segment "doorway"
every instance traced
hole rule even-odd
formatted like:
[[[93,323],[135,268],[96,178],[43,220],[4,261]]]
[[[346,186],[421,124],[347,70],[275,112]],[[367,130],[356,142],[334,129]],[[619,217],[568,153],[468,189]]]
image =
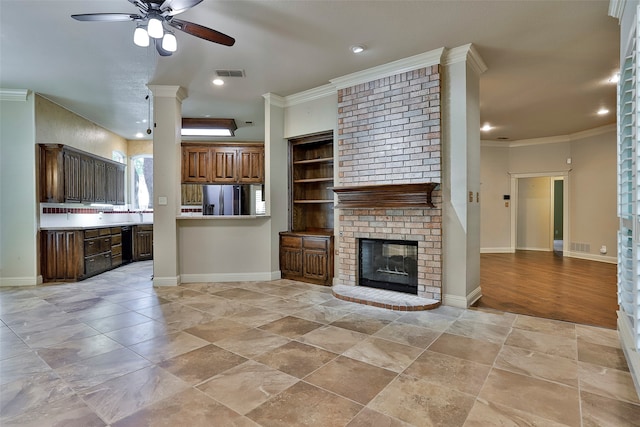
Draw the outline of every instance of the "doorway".
[[[568,209],[568,172],[550,173],[511,174],[511,196],[512,200],[511,221],[511,251],[522,250],[549,251],[561,256],[568,250],[569,234]]]

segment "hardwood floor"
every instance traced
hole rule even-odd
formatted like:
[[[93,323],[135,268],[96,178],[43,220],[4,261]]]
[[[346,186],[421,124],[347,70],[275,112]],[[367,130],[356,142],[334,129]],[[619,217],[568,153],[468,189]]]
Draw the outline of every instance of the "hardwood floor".
[[[518,251],[511,254],[481,254],[481,278],[482,298],[477,302],[476,306],[529,315],[615,329],[617,304],[616,275],[617,265],[559,256],[552,252]]]

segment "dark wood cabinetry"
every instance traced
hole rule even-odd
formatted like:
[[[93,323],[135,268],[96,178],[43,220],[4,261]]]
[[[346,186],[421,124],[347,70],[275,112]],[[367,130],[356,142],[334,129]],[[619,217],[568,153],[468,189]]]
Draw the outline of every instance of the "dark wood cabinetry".
[[[111,268],[111,243],[110,228],[95,229],[85,230],[84,235],[84,272],[86,277],[88,277],[103,272]]]
[[[40,144],[40,151],[39,175],[40,179],[40,201],[52,203],[101,203],[124,204],[125,165],[105,159],[59,144]]]
[[[203,198],[203,194],[202,185],[198,184],[182,184],[181,189],[181,197],[182,205],[198,206],[202,206]]]
[[[290,222],[290,231],[280,233],[280,266],[282,277],[316,284],[331,285],[334,271],[333,240],[334,215],[333,176],[333,131],[290,140]]]
[[[124,240],[122,234],[122,227],[118,226],[94,228],[83,230],[41,230],[41,272],[44,282],[81,280],[117,267],[123,263],[123,255],[125,251],[131,255],[132,250],[136,257],[135,261],[149,260],[153,258],[153,225],[138,225],[133,227],[135,231],[133,242]],[[126,248],[122,245],[130,245]]]
[[[218,184],[257,183],[264,183],[264,145],[253,143],[219,144],[189,143],[182,143],[182,183]]]
[[[333,236],[329,234],[289,232],[280,232],[280,268],[282,277],[287,279],[298,280],[318,284],[331,286],[333,277]]]
[[[135,225],[133,232],[133,261],[140,261],[153,259],[153,225]]]
[[[114,268],[121,265],[123,261],[122,227],[110,227],[111,256],[111,267]]]
[[[83,244],[83,232],[75,230],[57,230],[55,231],[45,231],[41,232],[41,271],[44,281],[76,281],[84,275]]]

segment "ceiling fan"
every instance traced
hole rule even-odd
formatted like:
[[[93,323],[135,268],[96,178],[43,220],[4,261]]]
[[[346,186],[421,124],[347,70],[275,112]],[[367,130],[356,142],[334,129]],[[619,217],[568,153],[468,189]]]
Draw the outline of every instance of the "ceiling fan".
[[[175,16],[201,3],[204,0],[127,0],[139,9],[140,14],[120,13],[95,13],[70,15],[74,19],[81,21],[94,21],[111,22],[134,21],[138,23],[134,35],[134,43],[139,46],[147,47],[152,39],[159,54],[163,56],[170,56],[177,48],[177,40],[171,31],[165,31],[163,23],[167,23],[171,27],[202,39],[227,46],[231,46],[235,43],[235,39],[227,35],[212,29],[190,22],[175,18]]]

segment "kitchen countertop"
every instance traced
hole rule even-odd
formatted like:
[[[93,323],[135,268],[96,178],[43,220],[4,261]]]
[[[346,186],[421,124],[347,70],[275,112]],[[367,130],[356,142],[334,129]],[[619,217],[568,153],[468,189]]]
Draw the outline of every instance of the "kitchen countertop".
[[[124,226],[145,225],[153,225],[153,222],[122,222],[118,223],[114,223],[96,225],[80,226],[50,226],[40,227],[40,230],[45,231],[68,230],[85,230],[101,228],[118,227]]]
[[[176,219],[181,220],[242,220],[257,219],[270,218],[270,216],[264,215],[205,215],[197,214],[195,215],[181,215],[176,217]]]

